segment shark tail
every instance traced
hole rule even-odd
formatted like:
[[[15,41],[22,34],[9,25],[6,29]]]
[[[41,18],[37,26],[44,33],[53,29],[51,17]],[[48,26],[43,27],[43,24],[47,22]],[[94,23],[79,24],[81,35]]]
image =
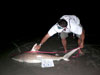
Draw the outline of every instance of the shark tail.
[[[69,57],[73,54],[78,50],[81,48],[79,47],[77,48],[76,48],[65,54],[62,59],[66,61],[69,61]]]

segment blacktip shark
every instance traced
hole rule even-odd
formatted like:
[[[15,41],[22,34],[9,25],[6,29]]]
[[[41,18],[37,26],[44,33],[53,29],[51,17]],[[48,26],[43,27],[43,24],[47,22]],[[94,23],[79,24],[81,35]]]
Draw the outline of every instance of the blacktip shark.
[[[34,52],[32,53],[24,53],[14,56],[12,59],[19,62],[33,63],[41,63],[42,61],[40,60],[45,59],[50,59],[54,61],[59,61],[63,59],[65,61],[69,61],[69,57],[79,49],[81,48],[79,47],[75,49],[74,49],[69,52],[68,52],[63,56],[57,56],[46,54]],[[31,50],[32,51],[36,51],[35,48],[35,46],[38,44],[35,44]]]

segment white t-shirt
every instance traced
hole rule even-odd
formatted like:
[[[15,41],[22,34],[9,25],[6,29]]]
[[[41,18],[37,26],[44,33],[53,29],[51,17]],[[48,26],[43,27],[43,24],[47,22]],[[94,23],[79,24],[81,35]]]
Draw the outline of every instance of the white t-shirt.
[[[66,33],[71,33],[71,32],[75,34],[80,35],[82,34],[82,26],[81,26],[79,18],[74,15],[64,15],[59,19],[63,19],[67,21],[68,23],[67,28],[66,26],[66,31],[64,28],[60,29],[58,27],[58,23],[54,24],[50,29],[48,32],[49,35],[52,36],[57,33],[65,32]]]

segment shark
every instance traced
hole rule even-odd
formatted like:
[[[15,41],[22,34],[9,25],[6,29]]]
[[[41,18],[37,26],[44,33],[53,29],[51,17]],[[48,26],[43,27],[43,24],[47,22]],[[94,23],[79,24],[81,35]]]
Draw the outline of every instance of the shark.
[[[40,60],[45,59],[50,59],[54,61],[58,61],[62,60],[67,61],[71,61],[69,59],[71,55],[75,53],[76,51],[80,49],[80,47],[78,47],[66,53],[65,55],[61,56],[52,55],[43,53],[38,53],[36,49],[35,51],[35,46],[38,44],[34,44],[34,45],[30,51],[34,51],[31,53],[22,53],[17,55],[11,58],[14,60],[20,62],[33,63],[41,63],[42,61]]]

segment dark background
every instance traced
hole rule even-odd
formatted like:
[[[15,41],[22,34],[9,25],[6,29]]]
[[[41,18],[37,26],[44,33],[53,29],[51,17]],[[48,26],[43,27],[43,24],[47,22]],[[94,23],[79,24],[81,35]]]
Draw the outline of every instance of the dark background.
[[[93,44],[100,44],[99,37],[100,39],[99,32],[99,13],[99,6],[98,4],[94,2],[94,3],[83,2],[81,1],[80,3],[68,2],[59,2],[61,3],[55,2],[22,2],[3,2],[2,8],[1,11],[2,12],[1,17],[0,34],[0,51],[5,50],[9,43],[18,39],[23,41],[27,39],[32,39],[40,37],[43,37],[45,35],[52,25],[54,25],[62,15],[67,15],[67,14],[71,15],[75,15],[79,17],[82,24],[86,32],[86,43]]]

